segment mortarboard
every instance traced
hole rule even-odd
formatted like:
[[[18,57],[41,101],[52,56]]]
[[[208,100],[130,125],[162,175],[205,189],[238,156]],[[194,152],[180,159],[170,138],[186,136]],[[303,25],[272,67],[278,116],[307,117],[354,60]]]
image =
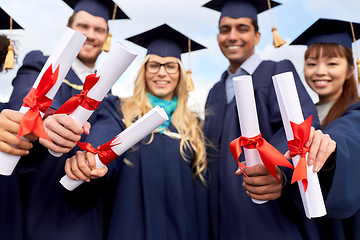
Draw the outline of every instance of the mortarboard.
[[[351,49],[352,37],[352,32],[350,22],[338,20],[320,18],[293,41],[290,45],[305,45],[309,46],[314,43],[333,43],[342,45],[347,47]],[[356,23],[353,23],[355,35],[355,38],[358,39],[360,38],[360,24]]]
[[[187,52],[199,50],[205,48],[204,46],[192,40],[178,31],[174,29],[166,24],[157,27],[126,39],[127,40],[132,42],[147,49],[147,54],[155,54],[162,57],[175,57],[181,59],[181,54]],[[194,89],[191,89],[192,81],[190,75],[192,70],[187,70],[187,86],[189,91]]]
[[[244,17],[252,19],[257,22],[257,14],[269,10],[271,15],[271,8],[272,8],[277,6],[281,4],[271,0],[213,0],[202,6],[221,12],[220,19],[225,16],[233,18],[240,18]],[[281,39],[277,33],[273,21],[272,14],[271,19],[273,27],[272,29],[273,35],[273,43],[276,48],[281,46],[286,43],[286,42]]]
[[[64,2],[74,10],[74,12],[81,11],[85,11],[95,16],[98,16],[104,18],[107,22],[113,14],[114,10],[114,2],[111,0],[63,0]],[[116,14],[114,19],[129,19],[129,18],[118,6],[116,9]]]
[[[205,7],[221,12],[220,18],[227,16],[233,18],[237,18],[246,17],[257,21],[257,14],[265,11],[269,9],[268,4],[266,0],[213,0],[203,5]],[[281,4],[274,1],[270,1],[271,7],[275,7]]]
[[[307,29],[289,45],[305,45],[309,46],[315,43],[330,43],[339,44],[346,47],[352,49],[351,46],[352,42],[354,42],[357,55],[356,40],[360,38],[360,24],[346,21],[331,19],[320,18]],[[358,80],[360,84],[360,61],[357,56],[358,75]]]
[[[0,29],[4,30],[9,29],[10,29],[10,35],[9,42],[8,51],[5,58],[4,64],[4,68],[7,69],[13,69],[14,67],[14,49],[12,45],[12,29],[24,29],[14,20],[13,20],[11,16],[9,16],[0,6]]]
[[[11,18],[0,6],[0,30],[15,29],[24,29],[14,20],[12,20],[12,26],[10,26],[10,18]]]
[[[98,16],[104,18],[107,22],[110,18],[111,20],[120,19],[129,19],[129,17],[111,0],[63,0],[66,4],[73,8],[74,12],[81,11],[85,11],[95,16]],[[102,50],[107,52],[110,50],[111,40],[112,35],[109,31],[106,41],[103,45]]]
[[[131,37],[125,39],[145,48],[148,50],[147,54],[155,54],[164,57],[170,56],[175,57],[181,59],[180,54],[188,51],[188,40],[189,38],[166,24],[162,25],[147,31]],[[204,49],[205,47],[196,42],[191,39],[191,51],[195,51],[197,50]]]

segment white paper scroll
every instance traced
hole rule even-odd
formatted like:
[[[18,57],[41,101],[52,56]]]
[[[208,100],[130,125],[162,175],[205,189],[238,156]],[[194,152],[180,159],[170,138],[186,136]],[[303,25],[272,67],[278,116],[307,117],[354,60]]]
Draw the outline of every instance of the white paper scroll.
[[[55,84],[49,91],[46,95],[48,98],[53,99],[72,64],[79,52],[86,39],[86,37],[77,31],[67,27],[64,31],[58,43],[52,53],[49,57],[32,87],[36,89],[44,73],[49,67],[52,63],[52,71],[54,72],[59,65],[59,73],[58,78]],[[0,175],[11,175],[19,160],[20,156],[13,155],[0,152]],[[25,114],[30,108],[22,106],[19,111]],[[42,116],[45,114],[40,112]]]
[[[252,78],[250,75],[243,75],[245,76],[234,77],[233,80],[235,94],[238,112],[240,127],[242,136],[247,137],[253,137],[258,136],[260,132],[258,124],[258,119],[253,87]],[[244,148],[244,152],[245,156],[246,164],[249,167],[259,164],[263,164],[257,149],[248,149]],[[261,204],[268,202],[255,199],[251,199],[254,203]]]
[[[125,152],[130,148],[149,134],[158,127],[168,120],[168,117],[164,109],[158,106],[156,106],[142,117],[134,123],[119,134],[117,136],[112,143],[113,144],[122,143],[112,147],[112,150],[119,156]],[[70,179],[66,174],[65,176],[61,178],[60,183],[67,189],[71,191],[84,182],[81,180],[78,181]],[[104,165],[99,159],[97,154],[95,155],[96,161],[96,167],[99,168],[103,167]]]
[[[288,141],[293,140],[294,138],[290,123],[290,121],[300,125],[304,120],[304,119],[294,79],[292,72],[287,72],[273,76],[273,81],[281,113],[286,135]],[[307,165],[308,188],[306,192],[304,192],[302,181],[298,181],[300,192],[306,215],[309,218],[320,217],[326,215],[326,211],[321,189],[319,183],[317,173],[313,172],[313,167]],[[292,158],[295,168],[300,160],[300,154]]]
[[[111,88],[126,70],[138,55],[133,53],[127,47],[119,42],[117,42],[112,48],[107,57],[101,66],[96,75],[98,77],[100,77],[97,83],[88,92],[87,96],[97,101],[102,101]],[[77,123],[82,127],[90,117],[92,115],[93,111],[88,110],[79,105],[69,116]],[[56,157],[59,157],[63,154],[55,153],[51,151],[49,152]]]

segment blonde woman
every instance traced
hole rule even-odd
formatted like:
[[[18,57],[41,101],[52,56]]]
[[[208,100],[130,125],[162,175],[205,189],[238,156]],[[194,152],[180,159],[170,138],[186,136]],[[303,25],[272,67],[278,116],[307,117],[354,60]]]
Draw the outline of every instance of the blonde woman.
[[[169,120],[123,155],[103,169],[95,169],[94,154],[86,152],[79,152],[66,162],[65,171],[70,178],[88,181],[95,178],[102,177],[85,184],[70,195],[70,212],[73,217],[86,208],[83,200],[79,200],[78,196],[89,196],[88,202],[95,202],[101,192],[105,203],[105,213],[109,221],[107,239],[187,239],[209,239],[209,234],[207,207],[207,192],[205,179],[206,169],[206,157],[204,136],[201,128],[202,122],[187,107],[188,94],[185,71],[180,59],[181,53],[188,51],[188,38],[165,24],[136,36],[128,39],[148,49],[147,55],[143,62],[135,82],[134,96],[122,100],[111,95],[103,102],[105,106],[98,115],[98,119],[92,127],[91,133],[86,140],[91,142],[95,147],[108,141],[150,110],[156,105],[163,107],[169,116]],[[191,42],[192,50],[202,49],[201,45]],[[86,185],[94,187],[86,193]],[[85,164],[87,160],[89,165]]]

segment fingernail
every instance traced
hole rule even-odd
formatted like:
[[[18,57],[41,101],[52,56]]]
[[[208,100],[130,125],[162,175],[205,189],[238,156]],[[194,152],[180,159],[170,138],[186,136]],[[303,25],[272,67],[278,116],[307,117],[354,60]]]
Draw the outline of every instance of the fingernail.
[[[91,171],[91,175],[97,176],[98,175],[97,171]]]
[[[314,164],[314,160],[310,159],[309,161],[309,165],[312,166]]]
[[[242,185],[245,186],[245,183],[243,181]]]
[[[320,169],[320,167],[316,165],[315,165],[313,169],[314,172],[318,172]]]
[[[84,181],[89,182],[90,182],[90,179],[87,179]]]

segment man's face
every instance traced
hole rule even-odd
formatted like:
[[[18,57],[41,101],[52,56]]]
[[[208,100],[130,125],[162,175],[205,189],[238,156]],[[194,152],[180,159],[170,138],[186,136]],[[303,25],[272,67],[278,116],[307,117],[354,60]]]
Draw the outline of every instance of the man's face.
[[[72,24],[71,28],[78,31],[83,34],[87,38],[78,55],[78,59],[82,61],[85,64],[92,68],[94,65],[97,58],[101,52],[102,47],[106,39],[108,26],[106,21],[104,18],[95,16],[88,13],[84,11],[79,11],[75,16]]]
[[[221,50],[225,57],[230,61],[230,65],[235,64],[240,66],[243,62],[253,54],[255,50],[255,47],[258,43],[260,39],[260,32],[255,33],[255,29],[252,23],[252,19],[248,18],[231,18],[226,16],[221,18],[219,24],[219,33],[217,36],[218,43]]]

